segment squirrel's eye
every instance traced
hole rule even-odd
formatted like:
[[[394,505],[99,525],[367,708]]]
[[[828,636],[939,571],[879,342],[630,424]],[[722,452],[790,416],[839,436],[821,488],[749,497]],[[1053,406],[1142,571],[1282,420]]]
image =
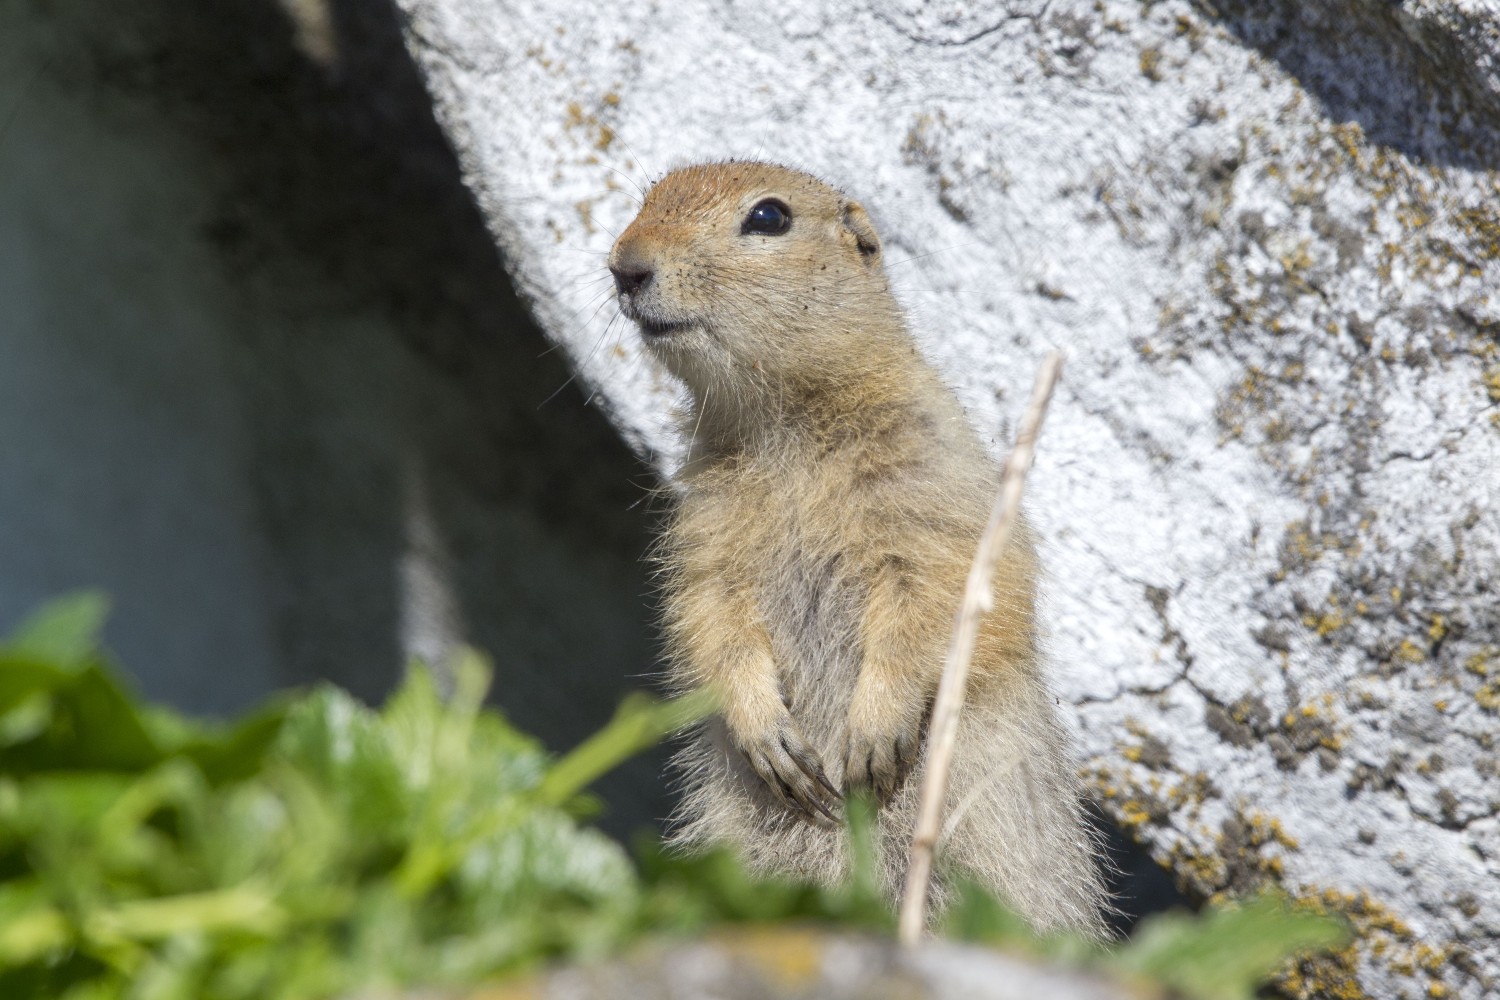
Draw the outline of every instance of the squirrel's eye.
[[[778,199],[766,199],[756,204],[750,211],[742,223],[741,234],[781,235],[789,230],[792,220],[790,208]]]

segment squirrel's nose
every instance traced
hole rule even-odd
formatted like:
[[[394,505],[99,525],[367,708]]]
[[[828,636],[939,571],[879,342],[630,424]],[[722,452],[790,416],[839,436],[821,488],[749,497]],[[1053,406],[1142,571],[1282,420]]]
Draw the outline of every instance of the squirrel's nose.
[[[618,291],[622,294],[630,294],[639,290],[649,283],[653,276],[653,271],[647,268],[624,266],[611,266],[610,270],[613,274]]]

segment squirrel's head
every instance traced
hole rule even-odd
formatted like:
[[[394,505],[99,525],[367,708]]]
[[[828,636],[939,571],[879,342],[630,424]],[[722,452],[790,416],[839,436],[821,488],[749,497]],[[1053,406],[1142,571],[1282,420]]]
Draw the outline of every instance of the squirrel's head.
[[[903,335],[901,320],[884,275],[879,237],[863,207],[810,174],[760,162],[725,162],[693,166],[670,172],[651,188],[637,217],[615,242],[608,261],[621,311],[638,324],[650,349],[696,393],[751,384],[812,385],[860,364],[859,352]]]

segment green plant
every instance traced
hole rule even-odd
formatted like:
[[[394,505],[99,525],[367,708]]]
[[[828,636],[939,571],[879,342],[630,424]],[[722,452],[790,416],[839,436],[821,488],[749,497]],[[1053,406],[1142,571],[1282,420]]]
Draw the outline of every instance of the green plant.
[[[648,843],[634,860],[620,845],[578,821],[593,808],[585,787],[620,760],[705,714],[703,701],[629,698],[608,726],[569,754],[554,758],[483,702],[489,670],[474,653],[458,658],[451,695],[442,698],[429,672],[416,666],[383,707],[374,711],[331,686],[277,701],[229,725],[208,725],[138,701],[121,685],[96,641],[107,603],[87,593],[51,605],[0,645],[0,997],[74,1000],[320,998],[364,990],[469,985],[555,959],[606,955],[649,933],[690,933],[713,924],[804,919],[889,933],[893,920],[867,875],[838,890],[753,880],[727,854],[672,858]],[[954,935],[1040,949],[1154,978],[1196,997],[1241,997],[1290,950],[1331,942],[1328,922],[1283,917],[1266,902],[1204,920],[1168,919],[1125,949],[1101,957],[1075,942],[1038,945],[1003,907],[967,892],[947,923]],[[848,809],[856,860],[868,852],[869,804],[853,801]]]

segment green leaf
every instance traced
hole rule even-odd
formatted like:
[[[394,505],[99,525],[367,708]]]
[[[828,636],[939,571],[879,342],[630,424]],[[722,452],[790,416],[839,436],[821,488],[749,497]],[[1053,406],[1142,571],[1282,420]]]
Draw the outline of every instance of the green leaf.
[[[714,709],[711,697],[705,690],[662,702],[642,694],[632,694],[623,701],[608,725],[561,759],[550,769],[537,792],[538,801],[550,805],[562,805],[600,777],[634,755],[654,745],[667,735],[700,721]]]
[[[51,712],[46,726],[34,738],[0,751],[0,771],[14,773],[64,769],[93,769],[115,771],[132,771],[152,767],[165,756],[150,732],[136,703],[110,674],[97,663],[91,663],[52,690]]]
[[[340,810],[346,823],[370,837],[396,832],[406,828],[414,804],[406,776],[414,767],[373,713],[344,692],[325,686],[290,709],[278,735],[275,754],[317,786]]]
[[[36,739],[43,734],[52,721],[53,701],[46,692],[34,691],[10,702],[4,710],[0,710],[0,749]],[[0,694],[0,704],[7,700],[5,694]],[[4,682],[0,680],[0,688],[5,687]],[[0,667],[0,676],[4,668]]]
[[[212,784],[243,780],[256,774],[262,766],[267,754],[278,738],[286,718],[289,702],[274,701],[227,726],[206,726],[187,722],[174,713],[160,710],[143,713],[142,719],[153,740],[168,753],[185,757],[193,761]]]
[[[27,906],[15,898],[21,895],[16,887],[4,886],[0,888],[0,967],[22,965],[42,958],[65,947],[71,938],[71,929],[65,916],[57,909],[38,900]],[[41,893],[28,893],[34,897]]]
[[[100,633],[109,609],[109,599],[100,592],[84,591],[51,602],[25,620],[0,646],[0,650],[9,657],[28,660],[66,670],[78,668],[93,655],[98,646]]]
[[[1119,967],[1151,976],[1198,1000],[1254,1000],[1257,988],[1288,959],[1300,952],[1338,947],[1346,943],[1350,934],[1343,922],[1326,915],[1291,910],[1282,896],[1268,892],[1238,904],[1212,909],[1198,918],[1177,912],[1146,920],[1127,947],[1119,952],[1114,962]]]
[[[878,835],[876,823],[878,812],[878,804],[867,790],[855,792],[846,799],[845,809],[851,877],[850,890],[871,900],[880,898],[879,878],[876,839]]]
[[[987,893],[974,882],[963,879],[956,887],[956,898],[942,917],[941,929],[944,936],[960,940],[980,942],[996,947],[1036,950],[1036,934],[1022,917]]]
[[[205,934],[227,931],[265,936],[272,935],[284,926],[286,916],[265,886],[250,883],[224,889],[127,902],[91,913],[84,923],[84,932],[88,937],[102,941],[149,941],[186,933]]]
[[[108,609],[108,602],[101,594],[86,592],[52,602],[25,620],[10,636],[0,642],[0,745],[9,745],[29,738],[45,727],[49,693],[70,683],[94,658],[100,630]]]

